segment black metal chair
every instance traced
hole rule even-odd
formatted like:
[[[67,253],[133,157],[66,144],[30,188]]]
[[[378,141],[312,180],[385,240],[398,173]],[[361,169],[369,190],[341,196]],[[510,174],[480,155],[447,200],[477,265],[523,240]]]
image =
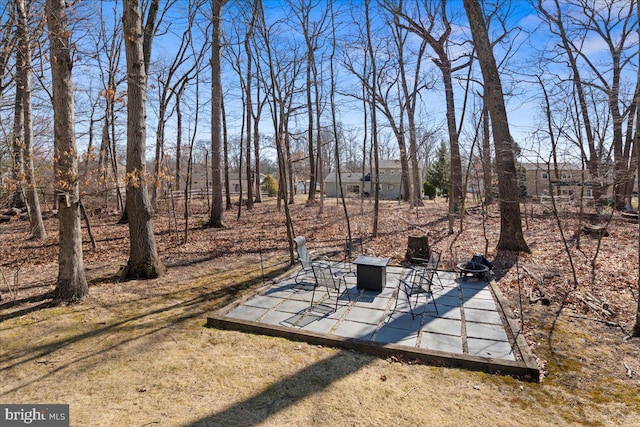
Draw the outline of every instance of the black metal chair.
[[[351,271],[351,264],[354,259],[361,255],[365,254],[363,243],[363,239],[360,237],[356,238],[347,236],[345,237],[344,252],[344,262],[346,266],[348,266],[349,271]]]
[[[343,293],[346,293],[350,303],[351,300],[347,286],[345,274],[337,274],[333,272],[329,263],[320,261],[313,261],[311,264],[312,271],[315,279],[311,302],[311,307],[313,307],[315,299],[316,289],[322,287],[324,288],[327,294],[327,298],[331,298],[331,293],[336,292],[336,299],[334,312],[338,310],[338,305],[340,298]]]
[[[433,296],[430,286],[423,287],[420,282],[422,280],[418,275],[416,269],[410,268],[404,277],[399,277],[398,288],[395,303],[393,310],[395,312],[401,294],[404,295],[409,306],[409,309],[413,319],[425,313],[428,307],[429,297],[432,300],[436,314],[439,314],[436,302]],[[420,293],[425,293],[427,298],[426,303],[425,310],[417,314],[416,309],[418,305]],[[412,303],[412,298],[415,294],[415,301]]]

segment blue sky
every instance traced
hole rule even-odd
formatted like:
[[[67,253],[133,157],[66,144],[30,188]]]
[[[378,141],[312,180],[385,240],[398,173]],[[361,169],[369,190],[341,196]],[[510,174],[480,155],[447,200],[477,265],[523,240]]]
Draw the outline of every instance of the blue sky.
[[[568,69],[561,63],[542,68],[541,54],[557,44],[528,1],[516,0],[507,3],[510,7],[507,25],[512,31],[509,58],[502,66],[504,88],[511,93],[506,97],[511,132],[515,140],[523,147],[537,147],[533,132],[541,127],[543,115],[539,86],[535,82],[534,73],[541,73],[545,79],[553,75],[568,77]],[[161,64],[170,60],[186,22],[185,15],[186,1],[179,0],[167,16],[163,30],[154,40],[152,70],[150,74],[149,127],[149,147],[153,147],[154,138],[155,94],[153,84]],[[445,105],[438,70],[432,70],[435,88],[423,92],[420,113],[421,125],[432,128],[442,128],[441,137],[446,140],[445,125]],[[359,1],[337,1],[334,5],[341,12],[338,42],[340,55],[346,51],[354,55],[363,45],[355,44],[345,50],[345,43],[357,37],[358,26],[362,24],[362,11],[355,12],[363,3]],[[264,1],[266,18],[269,24],[277,25],[280,29],[278,36],[280,42],[300,41],[299,25],[292,20],[286,23],[274,24],[279,20],[291,17],[291,9],[284,0]],[[224,66],[223,76],[230,133],[232,137],[239,132],[241,114],[238,77],[227,62]],[[450,15],[454,21],[453,41],[460,42],[459,46],[452,44],[450,48],[452,55],[469,53],[470,44],[464,42],[470,38],[461,0],[449,1]],[[338,113],[341,121],[355,132],[362,130],[362,104],[347,97],[338,96],[340,104]],[[208,126],[210,117],[208,99],[211,93],[207,85],[209,70],[203,73],[199,97],[200,101],[199,110],[200,129],[196,139],[208,140],[210,133]],[[473,95],[468,101],[468,109],[465,115],[461,143],[467,150],[470,145],[475,124],[474,112],[480,105]],[[583,51],[588,52],[589,57],[606,68],[605,44],[592,35],[584,39]],[[359,92],[359,82],[344,69],[338,69],[338,89],[342,92]],[[237,3],[231,1],[223,11],[224,24],[227,29],[241,20],[236,10]],[[388,40],[383,23],[378,17],[374,26],[374,36],[379,44]],[[462,115],[464,84],[459,82],[455,87],[458,122]],[[625,72],[625,83],[633,86],[637,70],[637,57]],[[270,134],[271,121],[266,106],[261,130],[266,134]],[[90,66],[77,68],[82,74],[76,77],[79,83],[86,84],[88,71],[93,70]],[[190,101],[184,108],[187,117],[194,118],[193,90]],[[496,56],[500,61],[507,51],[505,46],[496,46]],[[302,118],[298,125],[297,132],[306,126],[306,119]],[[169,122],[166,138],[171,138],[173,122]],[[479,79],[480,74],[476,62],[472,75]],[[205,38],[197,29],[195,33],[200,43]],[[106,1],[101,4],[107,11],[113,3]],[[419,43],[418,36],[410,36],[414,46]],[[467,70],[461,70],[456,76],[466,78]],[[423,62],[424,69],[432,64],[428,57]],[[326,2],[318,1],[318,11],[326,6]],[[477,83],[473,88],[474,93],[482,92]],[[201,26],[206,25],[206,17],[200,17]],[[325,79],[329,69],[325,61],[324,66]],[[305,100],[301,98],[295,102],[301,105]],[[323,121],[328,124],[328,115]]]

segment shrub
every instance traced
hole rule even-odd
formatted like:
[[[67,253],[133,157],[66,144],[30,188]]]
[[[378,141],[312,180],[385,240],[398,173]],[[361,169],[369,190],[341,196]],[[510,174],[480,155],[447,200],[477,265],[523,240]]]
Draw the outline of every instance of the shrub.
[[[272,197],[277,195],[278,187],[278,183],[275,178],[271,175],[267,175],[264,179],[261,187],[263,192],[264,191],[268,196],[272,196]]]
[[[424,181],[426,182],[423,182],[423,192],[425,196],[432,200],[436,197],[436,188],[429,182]]]

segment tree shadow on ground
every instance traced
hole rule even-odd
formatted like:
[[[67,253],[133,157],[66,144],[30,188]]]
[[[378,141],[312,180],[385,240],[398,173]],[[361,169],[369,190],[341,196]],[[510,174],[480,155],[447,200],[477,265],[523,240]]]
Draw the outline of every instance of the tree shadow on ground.
[[[216,426],[252,426],[264,424],[270,417],[303,400],[330,387],[333,383],[358,371],[369,364],[372,358],[359,355],[357,357],[351,352],[343,350],[331,357],[317,362],[270,386],[260,393],[239,402],[223,410],[211,414],[187,425],[191,427]]]
[[[492,260],[493,265],[494,279],[498,281],[505,277],[508,272],[515,266],[518,271],[516,272],[519,281],[520,274],[518,260],[519,253],[511,251],[498,251],[493,261]]]
[[[143,333],[130,335],[116,340],[106,348],[96,347],[95,351],[86,352],[79,358],[71,359],[65,363],[59,363],[56,368],[39,377],[6,390],[6,393],[15,392],[33,383],[41,381],[67,368],[72,364],[88,360],[110,350],[129,342],[137,340],[173,326],[179,323],[198,318],[211,311],[225,306],[236,299],[240,293],[262,283],[262,277],[258,277],[198,295],[188,299],[154,309],[150,309],[130,316],[121,317],[116,320],[87,331],[79,333],[65,338],[49,340],[45,342],[27,346],[1,355],[0,362],[8,363],[0,366],[0,373],[19,366],[25,366],[36,361],[47,358],[55,352],[89,339],[106,337],[110,336],[115,337],[124,330],[131,330],[132,324],[149,319],[154,319],[163,314],[176,317],[160,323],[158,327],[149,328],[143,325],[139,326]],[[51,305],[48,301],[26,310],[34,311],[46,308]],[[281,274],[288,269],[272,272],[271,276]],[[154,297],[162,298],[167,296],[163,294]],[[170,295],[180,292],[171,292]]]

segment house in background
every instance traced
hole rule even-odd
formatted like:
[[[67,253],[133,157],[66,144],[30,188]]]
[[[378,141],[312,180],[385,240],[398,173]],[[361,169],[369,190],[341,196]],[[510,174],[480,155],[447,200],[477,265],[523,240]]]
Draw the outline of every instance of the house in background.
[[[556,196],[558,193],[562,199],[571,200],[577,199],[580,195],[582,190],[584,190],[584,199],[592,199],[594,186],[600,186],[600,183],[592,179],[591,174],[587,171],[570,163],[558,163],[558,176],[556,179],[554,167],[544,163],[523,163],[519,165],[524,172],[520,179],[524,178],[524,183],[520,182],[526,189],[526,196],[540,199],[541,201],[550,196],[550,187]],[[606,188],[602,193],[611,196],[613,187],[611,182],[605,183]]]
[[[399,160],[394,160],[388,159],[379,161],[379,172],[380,194],[380,199],[396,200],[403,197],[402,178],[402,170]],[[374,194],[372,178],[372,172],[368,171],[364,177],[361,172],[345,171],[341,173],[342,188],[346,197],[358,197],[362,190],[366,196]],[[335,171],[331,171],[324,179],[325,187],[325,193],[327,197],[335,197],[339,196],[339,188]],[[420,178],[424,177],[421,169],[419,172]],[[411,174],[411,168],[408,173]]]

